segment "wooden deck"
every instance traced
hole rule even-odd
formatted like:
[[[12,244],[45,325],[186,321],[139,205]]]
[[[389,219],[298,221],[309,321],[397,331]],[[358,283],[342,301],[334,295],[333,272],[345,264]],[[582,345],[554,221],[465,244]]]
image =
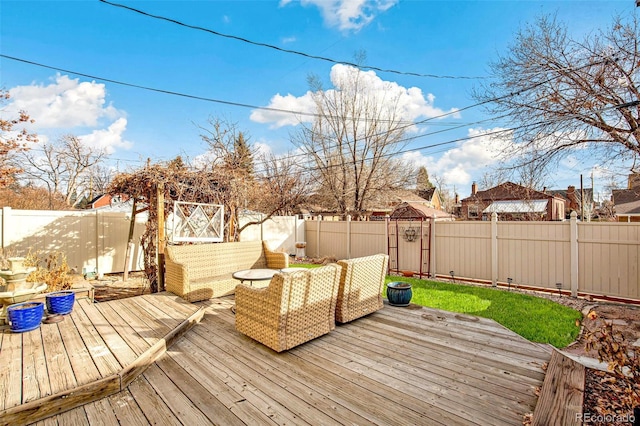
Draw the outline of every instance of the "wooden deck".
[[[43,324],[39,329],[24,333],[12,333],[5,325],[0,336],[0,424],[23,424],[49,416],[123,390],[151,364],[163,354],[171,343],[191,326],[202,318],[205,309],[187,303],[176,296],[165,293],[144,296],[103,303],[91,303],[88,298],[77,298],[72,313],[59,323]]]
[[[348,324],[340,325],[332,333],[280,354],[236,332],[231,308],[234,298],[223,298],[196,305],[207,308],[202,321],[187,332],[141,375],[122,391],[39,422],[43,425],[93,424],[318,424],[521,425],[524,414],[533,412],[545,375],[542,364],[549,361],[552,353],[545,347],[531,343],[490,320],[412,306],[408,308],[386,306],[382,310]],[[159,326],[169,320],[165,313],[165,321],[156,320]],[[141,303],[135,297],[130,304]],[[188,306],[181,305],[186,316]]]

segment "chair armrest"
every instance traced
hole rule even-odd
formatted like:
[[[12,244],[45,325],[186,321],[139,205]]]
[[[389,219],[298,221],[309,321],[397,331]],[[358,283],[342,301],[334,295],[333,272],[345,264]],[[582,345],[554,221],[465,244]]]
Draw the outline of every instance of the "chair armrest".
[[[181,296],[188,292],[189,280],[189,273],[188,268],[185,264],[173,261],[170,257],[165,257],[165,286],[166,290]]]
[[[263,242],[263,248],[266,260],[267,267],[273,269],[279,269],[288,268],[289,264],[289,257],[287,253],[281,252],[277,252],[270,250],[266,243]]]

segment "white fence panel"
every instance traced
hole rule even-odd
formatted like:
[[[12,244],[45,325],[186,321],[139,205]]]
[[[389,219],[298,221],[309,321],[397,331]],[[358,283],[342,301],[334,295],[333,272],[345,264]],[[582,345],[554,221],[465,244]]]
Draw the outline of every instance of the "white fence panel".
[[[272,250],[279,250],[295,256],[296,252],[295,242],[304,241],[305,227],[305,221],[299,219],[295,216],[274,216],[261,224],[255,225],[251,225],[242,231],[241,236],[241,241],[249,241],[266,240]],[[246,215],[240,217],[240,225],[242,226],[248,222],[261,220],[258,216]]]
[[[44,256],[53,252],[61,252],[66,255],[68,265],[80,272],[85,268],[101,273],[123,272],[124,266],[124,259],[130,222],[126,213],[93,211],[51,211],[15,210],[4,207],[2,217],[2,247],[8,255],[24,256],[30,251],[39,252]],[[139,243],[140,235],[144,232],[146,217],[136,217],[136,224],[134,230],[134,248],[130,270],[140,270],[143,266],[143,258]]]

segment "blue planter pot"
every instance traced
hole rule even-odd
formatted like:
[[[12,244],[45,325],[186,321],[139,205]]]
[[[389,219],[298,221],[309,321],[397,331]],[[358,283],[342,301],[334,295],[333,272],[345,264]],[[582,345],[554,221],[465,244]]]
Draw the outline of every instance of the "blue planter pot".
[[[34,330],[40,327],[44,312],[44,304],[41,302],[25,302],[11,305],[7,309],[7,317],[11,327],[11,331],[19,333]]]
[[[412,288],[410,283],[398,281],[396,282],[392,282],[387,285],[387,298],[390,305],[395,306],[408,306],[412,297]]]
[[[71,313],[72,311],[75,299],[75,293],[72,291],[60,291],[51,293],[45,296],[46,304],[48,313],[52,315],[65,315]]]

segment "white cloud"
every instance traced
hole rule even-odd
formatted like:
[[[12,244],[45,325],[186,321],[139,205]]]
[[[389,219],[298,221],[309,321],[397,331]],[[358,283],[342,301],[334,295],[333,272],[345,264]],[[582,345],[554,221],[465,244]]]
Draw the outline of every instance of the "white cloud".
[[[9,90],[11,97],[10,109],[25,110],[35,122],[29,127],[30,131],[37,132],[40,143],[59,138],[61,134],[76,134],[84,144],[95,148],[102,149],[109,154],[113,153],[116,149],[130,149],[133,143],[124,139],[124,134],[128,123],[124,113],[106,102],[106,88],[104,84],[94,82],[80,82],[80,80],[57,74],[48,85],[34,83],[26,86],[17,86]]]
[[[291,37],[286,37],[282,38],[282,43],[285,44],[293,43],[293,42],[297,41],[297,38],[294,36],[289,36]]]
[[[90,134],[81,136],[79,137],[82,142],[87,145],[99,149],[103,149],[108,154],[113,153],[117,148],[130,149],[132,145],[132,143],[123,139],[123,134],[126,130],[127,122],[126,118],[119,118],[106,129],[95,130]]]
[[[266,158],[270,155],[272,154],[272,149],[270,145],[270,144],[263,142],[255,142],[252,147],[255,151],[255,157],[253,158]]]
[[[496,135],[488,134],[504,130],[499,128],[492,129],[468,129],[468,135],[469,139],[460,143],[437,158],[433,155],[425,156],[419,152],[415,151],[404,154],[403,159],[417,167],[424,166],[430,174],[437,175],[443,178],[445,183],[450,186],[467,187],[473,180],[478,178],[478,173],[484,169],[500,161],[499,156],[512,142],[508,134],[500,133]]]
[[[292,94],[288,94],[284,96],[277,94],[272,97],[267,108],[276,109],[280,111],[273,111],[263,109],[251,111],[250,120],[261,123],[272,123],[271,128],[277,128],[285,126],[293,126],[297,125],[301,122],[309,122],[313,119],[311,115],[294,114],[281,111],[293,111],[312,115],[315,111],[315,103],[311,92],[307,92],[306,94],[300,97],[296,97]]]
[[[400,119],[404,121],[414,121],[421,118],[432,118],[448,112],[454,112],[450,116],[456,118],[460,115],[453,109],[446,111],[434,106],[435,98],[433,94],[424,94],[420,88],[416,87],[405,88],[397,83],[383,80],[373,71],[361,71],[354,67],[336,63],[331,69],[330,78],[334,88],[326,90],[328,97],[337,90],[349,90],[349,82],[353,80],[353,73],[359,72],[361,85],[368,87],[372,98],[381,106],[387,105],[392,106],[397,105],[400,115]],[[277,94],[271,98],[268,108],[312,114],[315,110],[315,105],[312,92],[308,91],[304,95],[297,97],[291,94],[283,95]],[[294,126],[302,122],[309,122],[313,120],[312,116],[275,111],[263,110],[255,110],[251,113],[250,120],[262,123],[272,123],[272,127]]]
[[[79,79],[71,79],[67,76],[57,74],[55,78],[55,82],[45,86],[33,84],[28,86],[18,86],[10,89],[12,108],[26,111],[35,120],[34,129],[70,128],[83,126],[94,127],[98,125],[101,118],[114,119],[123,115],[111,105],[106,105],[106,94],[105,85],[94,82],[79,82]]]
[[[357,31],[370,23],[375,18],[377,14],[384,12],[398,3],[398,0],[301,0],[300,3],[304,6],[314,5],[319,8],[326,24],[331,27],[336,27],[341,30],[350,31]],[[290,0],[281,0],[280,5],[284,6],[292,2]]]

